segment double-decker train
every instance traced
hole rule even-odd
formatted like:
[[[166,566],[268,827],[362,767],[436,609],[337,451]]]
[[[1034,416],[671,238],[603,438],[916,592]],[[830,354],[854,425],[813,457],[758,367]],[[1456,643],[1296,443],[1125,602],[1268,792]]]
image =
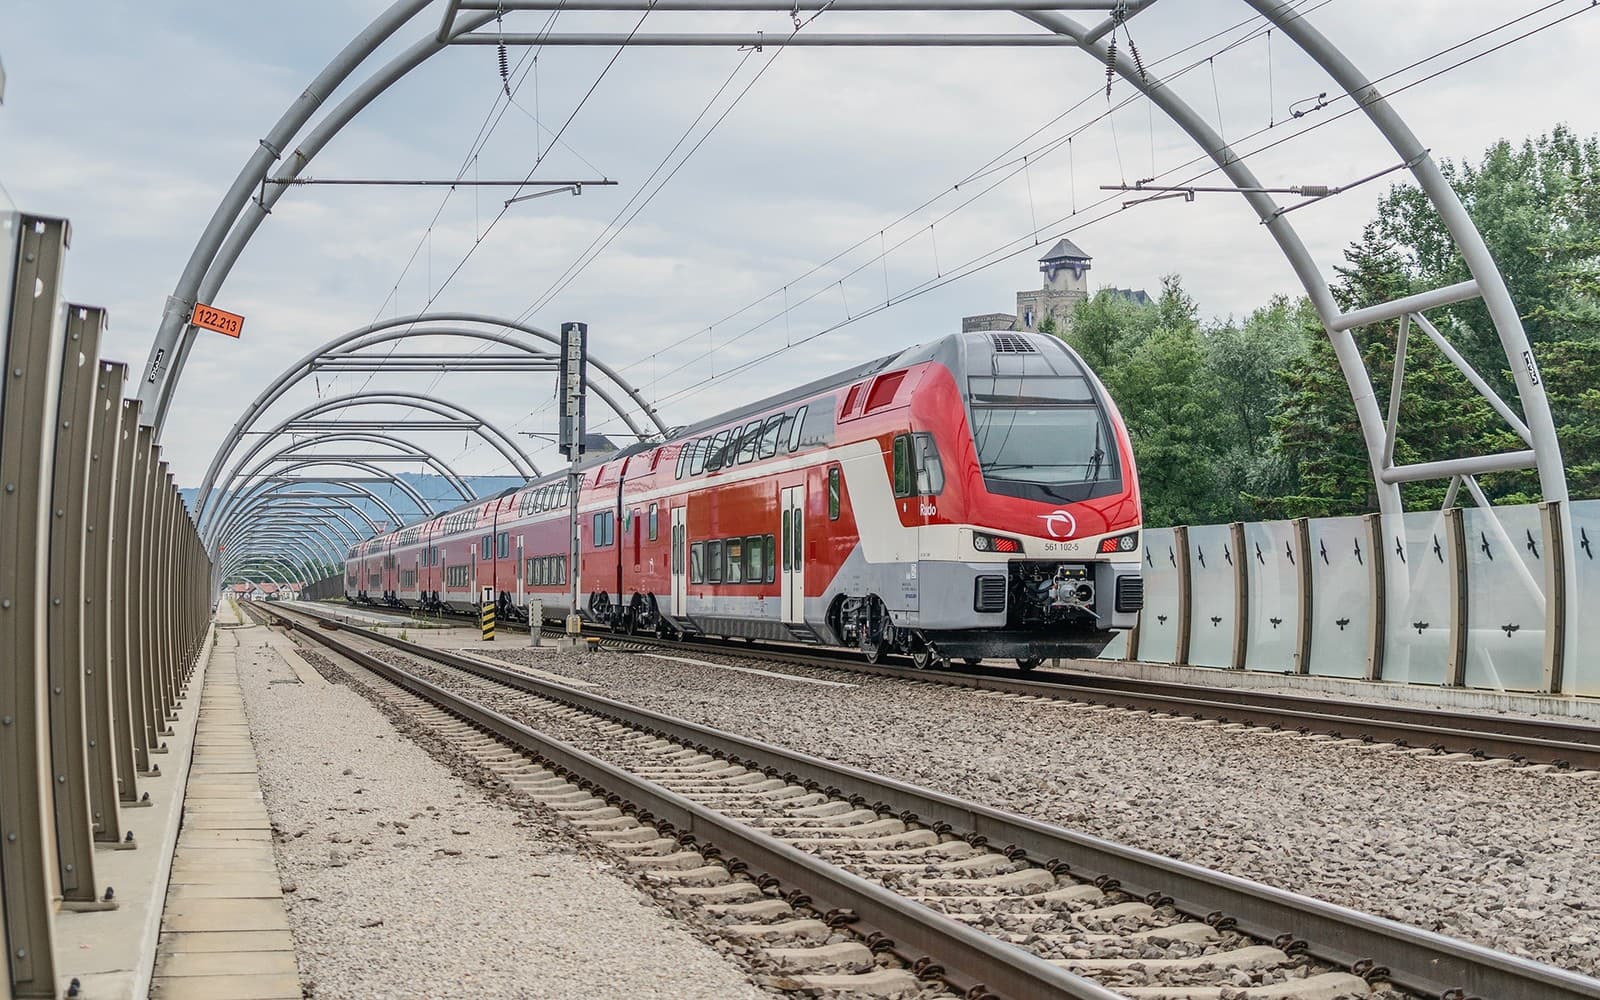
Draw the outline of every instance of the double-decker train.
[[[1131,444],[1116,407],[1093,372],[1060,339],[1036,334],[985,332],[954,335],[883,358],[580,465],[360,543],[346,557],[346,593],[352,601],[428,610],[474,611],[490,592],[502,616],[523,620],[534,601],[551,621],[568,615],[576,588],[579,615],[614,627],[679,636],[705,634],[859,647],[872,662],[891,651],[908,653],[918,666],[946,665],[954,658],[1012,657],[1026,670],[1050,656],[1095,656],[1118,629],[1131,628],[1142,603],[1140,498]],[[577,567],[572,561],[571,506],[576,508]]]

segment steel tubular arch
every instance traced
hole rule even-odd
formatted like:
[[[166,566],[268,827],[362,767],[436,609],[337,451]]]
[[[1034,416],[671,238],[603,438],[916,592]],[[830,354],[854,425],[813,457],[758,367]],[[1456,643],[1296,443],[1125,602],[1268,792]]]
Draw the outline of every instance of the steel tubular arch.
[[[216,518],[224,517],[227,511],[258,496],[263,496],[278,490],[300,485],[309,485],[321,484],[340,487],[365,498],[390,517],[395,524],[404,522],[390,504],[375,492],[358,483],[339,480],[324,479],[316,475],[301,478],[297,477],[275,482],[265,480],[253,482],[248,486],[243,487],[228,501],[229,505],[217,513]],[[424,504],[418,506],[418,512],[424,516],[431,516],[431,506]],[[377,525],[363,512],[363,517],[377,534]],[[349,465],[348,461],[331,464]],[[294,471],[300,466],[293,466],[287,471]],[[359,466],[364,470],[372,468],[367,466]]]
[[[276,453],[272,457],[294,459],[318,457],[313,453],[289,455],[289,450],[336,441],[355,441],[388,445],[397,448],[397,452],[354,456],[359,460],[370,461],[391,457],[405,457],[421,459],[439,473],[464,500],[474,499],[476,495],[458,472],[435,453],[413,442],[378,431],[346,431],[332,429],[307,436],[299,433],[294,434],[295,440],[292,445]]]
[[[204,483],[196,501],[197,521],[203,528],[211,521],[210,506],[213,494],[224,495],[239,476],[239,470],[267,447],[293,423],[333,410],[361,406],[400,406],[432,413],[452,419],[465,419],[476,424],[475,431],[508,461],[517,475],[532,479],[538,475],[537,467],[509,436],[474,412],[456,404],[440,401],[414,392],[390,390],[354,393],[320,400],[296,411],[262,434],[261,440],[251,445],[234,464],[233,469],[214,492],[210,483]],[[230,434],[230,441],[223,445],[231,451],[237,441]],[[337,429],[330,424],[329,431]]]
[[[259,393],[236,422],[215,453],[198,492],[197,509],[203,511],[224,464],[260,416],[296,384],[315,371],[316,362],[330,355],[344,357],[377,345],[413,338],[435,336],[469,339],[502,344],[536,357],[550,356],[526,343],[504,336],[503,331],[517,331],[559,347],[560,337],[532,325],[488,315],[466,312],[444,312],[391,318],[347,332],[302,357]],[[628,381],[604,361],[591,357],[588,364],[608,377],[648,417],[658,432],[664,435],[669,431],[657,412]],[[589,388],[616,413],[634,435],[644,436],[644,430],[602,384],[592,380]],[[465,323],[496,327],[495,331],[432,325]]]
[[[336,508],[340,511],[350,511],[366,523],[368,531],[364,533],[345,517],[345,523],[350,526],[354,535],[363,538],[379,533],[378,524],[357,504],[346,495],[325,493],[285,492],[296,483],[284,482],[270,485],[264,492],[253,495],[245,502],[250,510],[256,509],[260,502],[275,500],[285,507],[296,506],[291,501],[303,501],[308,507],[313,499],[319,500],[328,509]],[[368,491],[360,491],[370,499],[375,497]],[[359,484],[347,484],[353,489],[359,488]]]
[[[348,545],[343,543],[336,534],[319,521],[303,515],[296,517],[285,516],[265,518],[239,528],[227,538],[225,543],[231,547],[247,546],[266,537],[280,535],[312,542],[325,560],[342,564]]]
[[[327,99],[361,63],[417,13],[425,9],[432,0],[398,0],[351,41],[310,83],[254,150],[207,223],[164,310],[140,387],[142,418],[159,433],[170,404],[172,386],[192,336],[183,337],[190,311],[197,300],[201,283],[227,233],[282,152]]]
[[[378,479],[391,483],[411,500],[421,514],[431,517],[434,512],[431,504],[403,480],[388,473],[380,467],[349,459],[315,460],[303,460],[280,465],[272,469],[273,475],[283,475],[310,467],[344,467],[369,473]],[[225,506],[219,508],[202,530],[208,542],[214,542],[215,522],[229,508]],[[268,462],[264,462],[239,478],[244,481],[250,481],[262,475]],[[384,501],[380,506],[399,523],[403,520]],[[344,483],[340,480],[328,480],[322,476],[305,476],[303,482],[327,481]],[[250,487],[241,487],[241,492]]]

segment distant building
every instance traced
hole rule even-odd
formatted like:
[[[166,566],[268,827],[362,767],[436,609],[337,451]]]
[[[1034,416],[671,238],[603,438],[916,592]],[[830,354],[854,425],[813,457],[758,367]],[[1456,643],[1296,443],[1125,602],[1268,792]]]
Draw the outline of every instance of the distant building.
[[[1067,238],[1056,243],[1045,256],[1039,259],[1039,269],[1045,276],[1041,289],[1020,291],[1016,295],[1016,314],[990,313],[962,317],[962,333],[1011,330],[1036,333],[1048,321],[1053,320],[1056,333],[1066,334],[1077,307],[1089,298],[1087,279],[1091,258]],[[1138,305],[1149,305],[1153,300],[1143,289],[1108,288],[1108,292]]]
[[[1016,329],[1017,318],[1014,314],[1000,313],[988,313],[962,318],[962,333],[1000,331],[1011,331]]]
[[[1035,333],[1048,320],[1053,320],[1057,331],[1065,332],[1077,306],[1088,299],[1087,273],[1092,259],[1068,239],[1062,238],[1039,262],[1039,269],[1045,276],[1043,287],[1038,290],[1018,291],[1016,298],[1017,330]]]

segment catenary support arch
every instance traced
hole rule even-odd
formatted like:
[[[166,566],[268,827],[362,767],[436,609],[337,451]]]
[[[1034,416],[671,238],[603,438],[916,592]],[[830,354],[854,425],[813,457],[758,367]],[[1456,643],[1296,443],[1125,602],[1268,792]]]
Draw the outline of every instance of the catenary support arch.
[[[271,496],[296,497],[319,496],[335,499],[342,499],[347,507],[357,513],[367,524],[373,534],[378,534],[378,525],[363,509],[348,498],[359,496],[387,515],[393,524],[403,523],[398,513],[378,494],[359,483],[336,480],[323,480],[313,477],[283,479],[278,481],[262,480],[240,490],[236,499],[230,502],[229,511],[247,508],[261,498]],[[348,495],[328,493],[304,493],[294,488],[308,485],[322,485],[350,491]]]
[[[513,439],[476,413],[456,404],[436,400],[421,394],[405,391],[376,391],[349,394],[320,400],[296,411],[266,431],[235,461],[232,469],[216,489],[204,483],[195,498],[198,520],[202,527],[208,524],[213,496],[224,496],[238,478],[243,467],[287,432],[290,426],[332,410],[368,406],[398,406],[431,413],[462,422],[464,428],[477,433],[506,459],[515,474],[527,478],[537,478],[538,470]],[[318,427],[318,433],[339,431],[338,423],[330,423],[325,427]],[[471,499],[475,496],[469,489],[462,499]],[[395,428],[404,428],[403,421],[394,421]]]
[[[368,474],[377,480],[389,482],[410,498],[423,518],[432,516],[434,512],[431,504],[406,483],[379,467],[349,459],[333,459],[320,461],[302,460],[272,469],[272,474],[285,476],[300,469],[318,467],[347,468]],[[223,505],[202,530],[208,545],[215,545],[215,523],[227,507]],[[310,482],[328,481],[344,484],[346,480],[331,480],[322,475],[305,476],[297,481]],[[383,504],[383,509],[392,516],[396,524],[406,523],[387,504]],[[244,477],[241,481],[248,482],[263,470],[257,470]],[[240,491],[232,496],[241,496],[250,487],[241,487]],[[225,500],[224,505],[230,505],[232,500]]]
[[[336,540],[324,529],[312,522],[297,522],[280,518],[266,520],[240,528],[226,543],[229,547],[240,548],[243,553],[256,551],[251,547],[267,541],[293,543],[301,556],[311,558],[318,562],[342,562],[342,553]]]
[[[555,352],[540,350],[522,340],[506,337],[506,331],[515,331],[559,347],[560,337],[537,327],[510,319],[469,312],[442,312],[392,318],[352,330],[333,339],[298,360],[264,388],[240,416],[214,454],[197,497],[202,509],[226,461],[266,411],[292,388],[317,370],[319,361],[331,357],[347,358],[376,345],[426,337],[445,337],[501,344],[532,357],[556,359]],[[669,429],[639,391],[606,362],[591,356],[588,364],[606,376],[618,391],[649,417],[656,431],[664,436]],[[643,438],[648,431],[600,380],[591,380],[589,389],[623,420],[632,435]],[[474,324],[492,329],[480,329],[459,324]]]
[[[295,460],[321,457],[316,453],[301,450],[311,446],[343,442],[386,445],[397,449],[392,452],[372,452],[354,456],[360,460],[373,461],[404,458],[418,461],[433,469],[464,499],[473,499],[476,494],[461,475],[445,460],[432,451],[416,443],[387,432],[372,430],[353,431],[337,429],[337,424],[328,430],[306,435],[295,433],[293,442],[271,455],[273,459]]]

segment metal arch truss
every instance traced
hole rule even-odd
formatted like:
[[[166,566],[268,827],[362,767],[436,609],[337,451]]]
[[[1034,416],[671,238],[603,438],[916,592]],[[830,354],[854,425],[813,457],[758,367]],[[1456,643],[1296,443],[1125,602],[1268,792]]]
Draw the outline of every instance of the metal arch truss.
[[[1492,257],[1450,184],[1406,122],[1355,64],[1287,0],[1242,0],[1315,63],[1354,101],[1397,154],[1442,220],[1472,277],[1467,281],[1346,313],[1334,301],[1327,280],[1270,192],[1208,123],[1161,80],[1140,71],[1125,52],[1117,52],[1111,67],[1197,142],[1256,213],[1295,272],[1330,337],[1358,414],[1386,533],[1400,532],[1401,483],[1440,477],[1474,492],[1479,473],[1535,468],[1551,526],[1548,544],[1566,555],[1547,585],[1547,629],[1546,690],[1558,690],[1572,638],[1565,629],[1566,596],[1577,588],[1565,467],[1538,367],[1518,314]],[[1437,307],[1481,297],[1493,323],[1518,393],[1516,410],[1495,396],[1456,352],[1446,351],[1528,446],[1511,452],[1404,466],[1392,462],[1398,414],[1381,414],[1352,331],[1366,325],[1397,320],[1416,325],[1443,347],[1448,341],[1427,323],[1425,313]],[[896,12],[1009,10],[1047,30],[1050,35],[964,36],[980,44],[1062,44],[1079,48],[1103,65],[1109,59],[1106,38],[1123,21],[1154,6],[1153,0],[744,0],[444,0],[441,19],[426,34],[354,88],[287,158],[273,180],[296,177],[333,136],[391,84],[450,44],[483,44],[491,38],[473,32],[505,12],[545,10],[737,12],[866,11]],[[159,429],[190,341],[185,324],[194,302],[214,296],[234,262],[287,184],[264,184],[272,165],[332,93],[381,45],[429,5],[429,0],[398,0],[345,48],[282,116],[241,171],[203,232],[168,303],[140,389],[145,417]],[[883,33],[842,37],[821,44],[925,45],[951,43],[956,38]],[[491,41],[509,44],[598,44],[604,36],[497,32]],[[752,43],[748,37],[689,32],[664,39],[666,44],[708,46]],[[819,44],[776,34],[756,37],[756,44]],[[1083,24],[1063,11],[1104,11],[1100,20]],[[1404,363],[1397,359],[1391,383],[1402,386]],[[628,37],[629,45],[651,44],[652,35]]]

